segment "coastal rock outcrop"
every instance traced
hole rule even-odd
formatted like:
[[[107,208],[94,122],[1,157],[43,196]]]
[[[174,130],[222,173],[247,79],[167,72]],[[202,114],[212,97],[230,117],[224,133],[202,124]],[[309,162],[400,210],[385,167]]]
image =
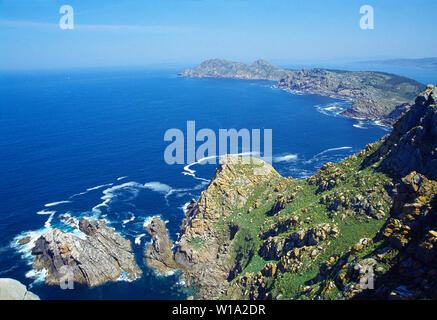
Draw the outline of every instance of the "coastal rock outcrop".
[[[57,285],[67,277],[75,282],[85,284],[91,287],[99,285],[109,280],[117,280],[124,272],[129,278],[134,279],[140,276],[142,272],[137,266],[135,261],[134,256],[131,252],[131,243],[115,232],[114,229],[107,227],[105,220],[90,220],[83,218],[79,221],[79,229],[85,236],[79,237],[55,228],[36,240],[32,253],[34,260],[33,266],[38,270],[47,269],[46,284]]]
[[[40,298],[35,294],[27,290],[26,286],[16,280],[8,278],[0,278],[0,300],[40,300]]]
[[[267,260],[278,260],[286,253],[296,248],[307,247],[318,245],[319,243],[328,239],[337,237],[339,233],[338,226],[327,224],[322,224],[309,229],[302,229],[286,237],[269,237],[262,245],[258,253]]]
[[[161,274],[164,274],[174,269],[178,269],[178,265],[176,263],[174,259],[174,254],[172,250],[173,244],[169,237],[165,224],[159,217],[154,217],[150,223],[147,227],[147,231],[152,237],[152,243],[147,247],[145,255],[147,264],[150,267],[154,269]]]

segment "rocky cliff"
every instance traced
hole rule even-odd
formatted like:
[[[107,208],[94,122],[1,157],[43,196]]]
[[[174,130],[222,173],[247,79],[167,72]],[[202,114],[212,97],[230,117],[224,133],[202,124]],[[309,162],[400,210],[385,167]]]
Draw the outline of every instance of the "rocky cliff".
[[[183,71],[180,75],[188,77],[198,77],[227,78],[278,81],[276,86],[281,89],[308,94],[321,95],[350,100],[353,104],[341,114],[348,117],[381,121],[384,125],[392,125],[402,112],[406,112],[416,97],[425,87],[418,82],[401,76],[380,72],[357,72],[337,70],[330,70],[318,68],[314,69],[291,70],[278,68],[262,60],[258,60],[250,66],[243,63],[233,62],[225,60],[214,59],[206,61],[194,68]]]
[[[57,285],[70,274],[72,275],[72,281],[79,283],[85,284],[91,287],[99,285],[109,280],[115,280],[125,272],[129,278],[134,279],[140,276],[142,272],[137,266],[133,255],[131,252],[131,245],[130,241],[125,239],[118,234],[114,232],[114,229],[107,227],[104,220],[89,220],[84,218],[79,221],[79,230],[84,234],[83,238],[61,230],[55,229],[42,236],[36,240],[32,253],[34,260],[33,266],[38,270],[47,269],[46,284]]]
[[[386,124],[393,124],[393,117],[396,112],[399,114],[398,108],[405,112],[406,104],[413,102],[415,97],[423,90],[424,86],[417,82],[407,78],[380,72],[356,72],[335,70],[317,69],[306,69],[291,73],[279,81],[278,88],[290,89],[310,94],[320,94],[334,97],[350,99],[353,103],[348,109],[342,112],[344,116],[382,121]]]
[[[395,125],[392,133],[379,150],[377,156],[384,157],[384,160],[381,166],[396,173],[401,176],[407,175],[410,171],[417,171],[427,176],[432,179],[437,180],[437,112],[435,107],[437,99],[437,89],[431,85],[418,96],[415,103],[414,108],[399,120]]]
[[[416,100],[415,104],[396,122],[393,132],[377,142],[369,145],[363,150],[339,163],[327,163],[313,176],[305,180],[296,180],[282,177],[268,165],[264,175],[255,174],[253,165],[244,164],[242,158],[232,157],[219,166],[213,180],[198,200],[193,200],[186,213],[174,258],[179,268],[183,270],[188,283],[200,287],[198,298],[265,299],[437,299],[437,186],[435,166],[436,156],[436,89],[430,85]],[[257,166],[263,166],[263,161],[255,160]]]

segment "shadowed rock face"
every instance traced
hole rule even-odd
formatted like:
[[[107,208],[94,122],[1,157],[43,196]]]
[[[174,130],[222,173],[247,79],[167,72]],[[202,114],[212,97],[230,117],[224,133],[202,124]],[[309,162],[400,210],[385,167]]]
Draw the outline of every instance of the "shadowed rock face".
[[[388,137],[382,146],[378,154],[379,157],[385,157],[382,163],[382,167],[393,171],[400,176],[404,176],[413,171],[423,174],[433,180],[437,180],[437,111],[436,107],[437,93],[437,89],[433,86],[428,86],[427,90],[420,94],[408,113],[397,121],[392,132]]]
[[[172,249],[173,245],[167,234],[167,230],[164,222],[157,217],[155,217],[147,227],[147,231],[152,237],[152,244],[147,247],[145,255],[148,266],[163,274],[178,268],[178,267],[174,259],[174,255]]]
[[[73,281],[79,283],[86,284],[91,287],[99,285],[109,280],[115,280],[121,276],[122,272],[126,272],[129,278],[134,279],[140,276],[142,272],[137,266],[133,255],[131,252],[131,245],[130,241],[125,239],[118,234],[111,228],[107,227],[105,221],[97,221],[89,220],[82,218],[79,223],[79,228],[85,235],[84,239],[57,229],[55,229],[40,237],[36,242],[32,252],[35,257],[33,265],[38,270],[45,268],[48,272],[46,279],[46,284],[59,285],[69,270],[73,277]]]

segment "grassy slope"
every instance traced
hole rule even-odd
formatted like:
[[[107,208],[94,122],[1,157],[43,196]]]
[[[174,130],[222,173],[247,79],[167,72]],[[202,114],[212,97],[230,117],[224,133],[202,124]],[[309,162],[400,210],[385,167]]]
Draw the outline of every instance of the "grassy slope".
[[[239,226],[239,231],[236,235],[233,254],[234,263],[240,262],[242,267],[240,275],[230,282],[227,299],[236,295],[243,299],[249,297],[238,292],[237,281],[249,273],[254,275],[259,272],[269,263],[277,263],[277,261],[270,261],[263,258],[258,251],[264,240],[260,238],[262,231],[266,231],[281,219],[293,216],[297,216],[302,223],[277,236],[284,237],[303,228],[310,228],[323,223],[337,224],[341,235],[337,238],[319,243],[324,248],[314,257],[303,257],[304,265],[298,272],[284,272],[279,276],[262,279],[271,286],[267,291],[272,293],[273,297],[281,294],[283,298],[292,298],[297,297],[300,289],[316,276],[322,263],[334,254],[341,255],[347,251],[362,238],[372,238],[387,220],[377,219],[355,213],[346,217],[342,215],[344,210],[330,210],[328,205],[320,203],[322,196],[337,196],[339,192],[346,194],[346,198],[351,198],[366,191],[372,185],[377,195],[377,201],[382,203],[387,219],[390,204],[390,200],[385,196],[384,185],[392,181],[385,174],[377,171],[372,167],[361,169],[364,157],[368,155],[376,149],[377,144],[355,156],[353,156],[338,164],[331,164],[328,169],[319,171],[317,175],[322,179],[328,179],[338,168],[345,177],[344,181],[338,181],[337,185],[326,191],[319,190],[319,186],[307,180],[296,180],[284,178],[279,176],[265,184],[258,185],[244,207],[233,211],[229,217],[223,218],[215,225],[216,231],[226,233],[228,224],[235,224]],[[294,200],[287,204],[285,208],[273,215],[268,214],[279,195],[286,196],[293,196]]]

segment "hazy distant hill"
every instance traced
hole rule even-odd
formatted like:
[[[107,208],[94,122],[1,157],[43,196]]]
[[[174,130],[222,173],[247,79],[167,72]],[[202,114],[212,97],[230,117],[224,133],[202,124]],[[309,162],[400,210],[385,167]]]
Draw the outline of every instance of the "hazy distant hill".
[[[267,80],[278,81],[287,75],[289,71],[273,66],[268,62],[260,59],[249,65],[244,63],[231,61],[220,59],[211,59],[203,62],[199,65],[192,69],[187,69],[180,73],[181,76],[204,78],[229,78],[242,79]]]

